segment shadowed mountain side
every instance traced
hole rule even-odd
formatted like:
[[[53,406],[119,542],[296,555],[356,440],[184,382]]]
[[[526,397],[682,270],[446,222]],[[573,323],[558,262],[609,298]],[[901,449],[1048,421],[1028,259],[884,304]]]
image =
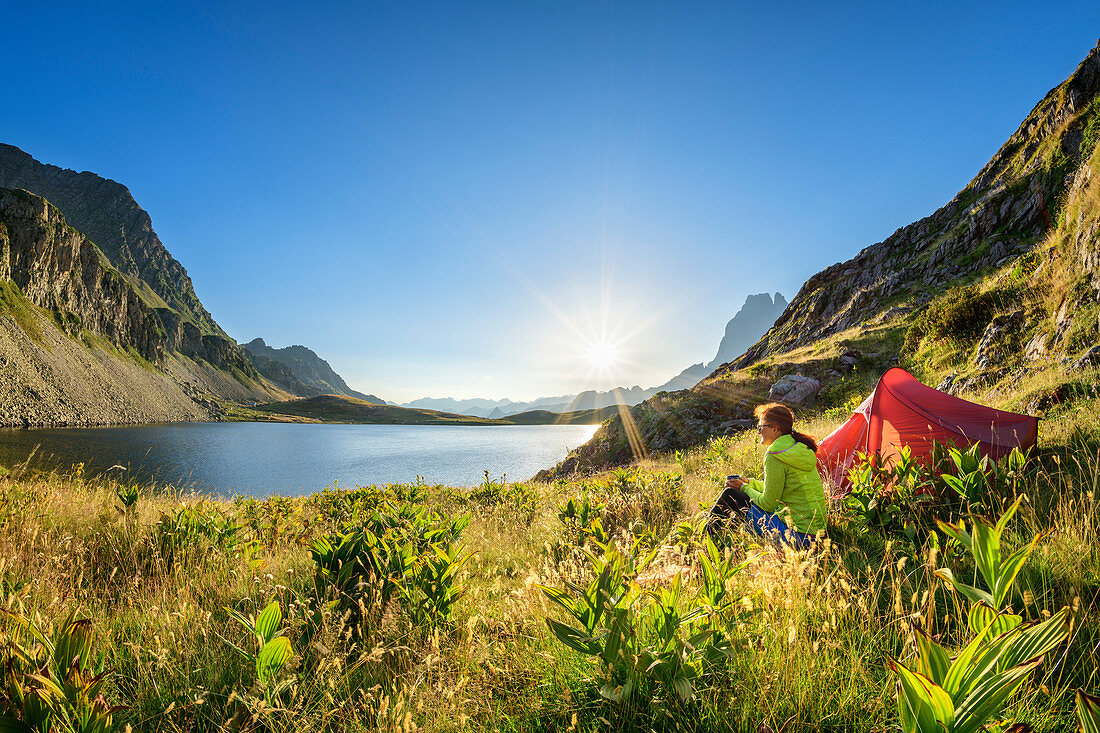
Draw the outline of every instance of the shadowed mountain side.
[[[218,335],[199,336],[195,325],[177,320],[169,309],[151,307],[90,240],[67,224],[63,214],[39,196],[20,190],[0,189],[0,348],[0,423],[7,425],[80,425],[210,419],[221,415],[220,400],[268,400],[286,393],[265,383],[233,342]],[[184,353],[174,349],[181,332],[170,329],[185,324],[189,347]]]
[[[351,396],[364,401],[379,404],[385,404],[384,400],[373,395],[364,394],[350,388],[338,373],[327,362],[309,348],[299,345],[277,348],[269,347],[262,338],[257,338],[241,346],[253,356],[253,362],[258,371],[295,394],[308,397],[331,394]]]
[[[788,304],[783,295],[777,292],[773,297],[766,293],[747,296],[744,304],[727,324],[715,358],[709,362],[694,364],[655,390],[654,394],[663,391],[675,391],[692,388],[714,371],[718,367],[741,355],[771,328]]]
[[[728,323],[716,355],[704,368],[709,373],[718,367],[741,355],[775,324],[777,319],[789,305],[783,295],[777,292],[773,297],[767,293],[749,295],[739,311]]]
[[[274,415],[288,415],[312,419],[322,422],[360,424],[405,424],[510,425],[577,424],[597,424],[616,411],[612,407],[608,413],[602,410],[565,414],[535,411],[500,419],[489,419],[466,415],[372,403],[344,395],[322,395],[313,397],[259,405],[254,409]]]
[[[620,407],[614,405],[596,409],[559,413],[543,410],[534,410],[508,416],[499,420],[500,423],[521,425],[550,424],[584,424],[597,425],[614,416],[618,415]]]

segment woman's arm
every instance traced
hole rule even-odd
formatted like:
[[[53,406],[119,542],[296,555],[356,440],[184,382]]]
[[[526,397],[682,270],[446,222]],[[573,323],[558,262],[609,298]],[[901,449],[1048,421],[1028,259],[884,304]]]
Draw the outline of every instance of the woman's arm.
[[[766,454],[764,464],[764,480],[750,479],[747,486],[741,487],[757,507],[768,512],[775,512],[782,496],[787,468],[783,462]]]

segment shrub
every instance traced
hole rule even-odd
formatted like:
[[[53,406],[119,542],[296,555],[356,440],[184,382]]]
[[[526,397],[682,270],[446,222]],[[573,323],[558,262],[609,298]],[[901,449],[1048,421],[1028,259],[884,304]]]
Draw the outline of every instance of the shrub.
[[[937,338],[976,339],[994,316],[1003,294],[996,291],[981,292],[974,284],[948,290],[922,310],[907,330],[904,347],[905,351],[911,353],[916,352],[925,337]]]

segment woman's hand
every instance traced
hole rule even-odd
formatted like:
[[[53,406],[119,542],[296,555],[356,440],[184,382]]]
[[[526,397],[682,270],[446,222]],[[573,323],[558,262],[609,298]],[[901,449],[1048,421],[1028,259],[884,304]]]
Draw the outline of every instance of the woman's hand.
[[[745,479],[741,478],[727,478],[726,485],[725,483],[726,488],[730,488],[739,489],[748,483]]]

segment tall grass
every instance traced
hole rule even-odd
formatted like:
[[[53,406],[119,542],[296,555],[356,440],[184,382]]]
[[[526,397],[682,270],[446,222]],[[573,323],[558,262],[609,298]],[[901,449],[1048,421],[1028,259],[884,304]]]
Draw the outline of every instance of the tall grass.
[[[587,496],[601,505],[603,541],[642,548],[654,558],[632,578],[641,593],[658,593],[680,578],[684,609],[701,589],[702,516],[726,474],[761,475],[760,448],[747,432],[672,457],[581,480],[532,485],[489,480],[472,490],[438,486],[374,487],[294,499],[221,501],[144,489],[128,509],[118,497],[123,483],[74,473],[10,474],[0,480],[0,592],[5,609],[49,629],[74,614],[92,620],[97,647],[112,675],[104,692],[120,729],[179,731],[254,730],[708,730],[883,731],[898,725],[890,658],[912,659],[916,623],[950,647],[965,639],[965,604],[933,571],[948,566],[968,582],[978,582],[968,558],[945,545],[859,532],[839,507],[816,553],[782,552],[736,532],[726,538],[725,551],[750,563],[728,582],[747,616],[729,654],[696,684],[690,700],[642,697],[617,703],[601,697],[604,671],[599,662],[560,643],[545,622],[564,618],[538,586],[557,587],[591,578],[595,538],[577,535],[560,516],[567,499]],[[1098,691],[1100,658],[1100,456],[1093,441],[1084,437],[1047,446],[1038,454],[1021,490],[1029,498],[1008,532],[1012,547],[1042,535],[1009,603],[1015,612],[1034,620],[1068,605],[1077,609],[1071,640],[1034,673],[1003,715],[1051,732],[1072,727],[1074,690]],[[428,507],[446,518],[470,514],[459,541],[470,556],[454,578],[464,590],[445,619],[420,617],[396,594],[375,613],[352,613],[317,583],[311,546],[387,504]],[[295,654],[278,678],[287,684],[275,695],[257,679],[256,663],[234,649],[256,646],[236,616],[255,616],[275,600]],[[187,533],[169,556],[162,542],[183,509],[214,527]],[[833,425],[822,419],[809,432],[824,435]]]

